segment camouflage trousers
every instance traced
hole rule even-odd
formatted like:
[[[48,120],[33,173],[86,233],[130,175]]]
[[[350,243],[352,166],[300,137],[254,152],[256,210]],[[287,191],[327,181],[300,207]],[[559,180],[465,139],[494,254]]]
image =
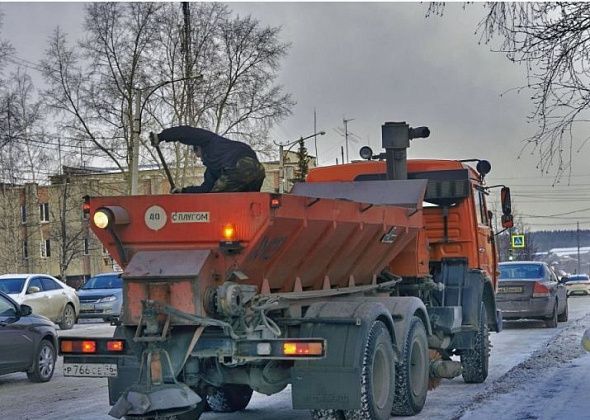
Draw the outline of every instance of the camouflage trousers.
[[[265,169],[257,160],[251,157],[244,157],[237,160],[235,168],[224,169],[221,176],[217,180],[212,188],[211,192],[255,192],[260,191],[265,177]]]

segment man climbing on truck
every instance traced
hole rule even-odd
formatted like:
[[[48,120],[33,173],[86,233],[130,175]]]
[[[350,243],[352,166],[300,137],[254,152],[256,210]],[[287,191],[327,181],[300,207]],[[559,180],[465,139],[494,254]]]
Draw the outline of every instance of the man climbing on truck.
[[[176,126],[164,130],[158,134],[150,133],[150,138],[152,145],[157,146],[162,141],[166,142],[177,141],[192,147],[197,157],[201,159],[206,168],[204,176],[204,182],[199,186],[189,186],[178,190],[174,188],[172,192],[195,193],[220,192],[256,192],[260,191],[265,175],[265,171],[251,147],[244,143],[230,140],[212,132],[204,129],[187,126]]]

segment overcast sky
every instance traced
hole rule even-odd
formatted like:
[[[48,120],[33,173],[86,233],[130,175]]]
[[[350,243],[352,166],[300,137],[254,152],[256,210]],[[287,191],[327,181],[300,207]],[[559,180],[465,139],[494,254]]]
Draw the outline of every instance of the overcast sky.
[[[490,46],[480,45],[474,32],[483,12],[481,5],[470,5],[464,11],[461,4],[448,4],[443,17],[425,17],[428,5],[416,3],[230,3],[234,12],[243,16],[250,13],[264,24],[282,27],[281,38],[293,44],[279,74],[279,81],[297,102],[293,115],[273,130],[273,139],[288,142],[313,133],[313,109],[317,109],[317,129],[326,131],[326,135],[318,138],[318,156],[321,165],[335,164],[345,140],[336,130],[343,127],[342,118],[351,119],[348,130],[358,136],[358,143],[349,142],[350,159],[357,159],[359,147],[367,143],[375,150],[380,148],[381,125],[387,121],[406,121],[414,126],[427,125],[431,130],[431,138],[414,140],[408,156],[424,158],[480,158],[489,160],[493,167],[487,183],[503,183],[512,186],[514,206],[523,214],[541,216],[560,214],[558,218],[527,218],[526,222],[534,230],[556,228],[574,228],[579,219],[581,228],[590,228],[590,211],[576,212],[590,207],[590,169],[586,163],[590,155],[588,147],[574,157],[573,177],[552,188],[553,174],[542,175],[537,168],[538,158],[528,153],[517,159],[523,140],[535,132],[535,126],[526,121],[532,107],[527,92],[516,93],[513,89],[525,83],[524,69],[511,63],[501,54],[490,51]],[[35,62],[43,56],[49,34],[59,25],[72,39],[80,36],[84,11],[82,3],[1,3],[0,9],[4,11],[2,37],[11,41],[19,57]],[[314,152],[313,141],[306,144],[310,152]]]

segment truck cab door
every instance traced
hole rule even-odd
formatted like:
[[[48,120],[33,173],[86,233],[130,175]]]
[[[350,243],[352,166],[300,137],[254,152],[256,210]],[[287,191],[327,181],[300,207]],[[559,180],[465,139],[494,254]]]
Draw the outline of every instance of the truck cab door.
[[[495,264],[495,252],[492,235],[491,222],[488,217],[488,215],[484,191],[476,187],[473,190],[476,216],[477,226],[477,245],[478,267],[487,272],[490,278],[493,279],[495,284],[496,273]]]

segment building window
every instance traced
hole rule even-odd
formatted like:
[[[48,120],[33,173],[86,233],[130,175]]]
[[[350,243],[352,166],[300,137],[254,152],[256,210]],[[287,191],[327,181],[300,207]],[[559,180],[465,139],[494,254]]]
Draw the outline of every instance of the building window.
[[[21,221],[22,223],[26,223],[27,216],[26,207],[25,205],[21,205]]]
[[[83,254],[85,255],[89,255],[89,240],[88,238],[84,238],[83,241]]]
[[[103,246],[102,249],[102,255],[105,256],[109,256],[109,253],[106,247]]]
[[[29,255],[28,254],[28,243],[25,239],[25,241],[23,241],[23,259],[28,259]]]
[[[43,258],[47,258],[51,256],[50,247],[50,240],[48,239],[46,240],[42,240],[40,243],[40,256]]]
[[[39,204],[40,214],[40,221],[43,222],[48,222],[49,220],[49,203],[41,203],[43,204]]]

